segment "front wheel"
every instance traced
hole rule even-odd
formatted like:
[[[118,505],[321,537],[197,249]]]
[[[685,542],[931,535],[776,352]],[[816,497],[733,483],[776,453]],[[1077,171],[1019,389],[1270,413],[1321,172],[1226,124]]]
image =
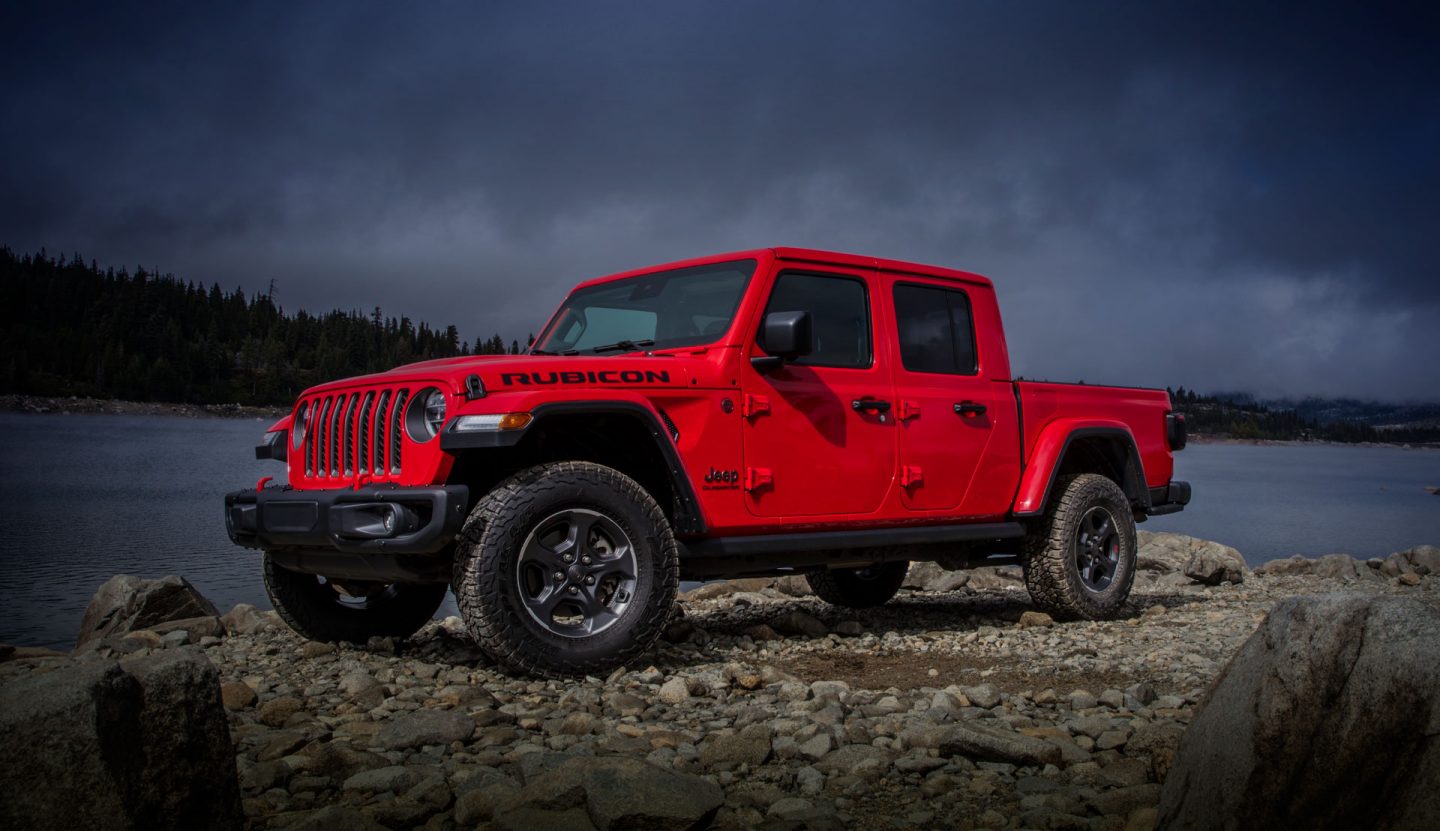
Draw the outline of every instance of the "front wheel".
[[[813,592],[821,599],[832,605],[850,608],[867,608],[883,605],[893,598],[902,586],[909,569],[909,561],[897,560],[856,568],[818,569],[807,573],[806,579]]]
[[[480,646],[500,664],[516,672],[554,676],[601,674],[635,659],[657,640],[670,618],[679,581],[677,546],[668,521],[656,502],[636,481],[613,469],[588,462],[560,462],[531,467],[500,484],[477,503],[463,529],[456,555],[453,588],[466,625]]]
[[[1101,475],[1084,474],[1062,478],[1057,484],[1055,496],[1043,519],[1025,540],[1024,578],[1033,602],[1046,611],[1063,617],[1097,619],[1112,615],[1125,604],[1134,580],[1137,545],[1135,525],[1128,499],[1116,483]]]
[[[365,644],[372,636],[404,638],[413,634],[430,620],[443,602],[448,587],[444,584],[381,583],[368,581],[330,580],[321,576],[293,571],[279,566],[268,552],[264,558],[264,583],[275,610],[294,631],[310,640]]]

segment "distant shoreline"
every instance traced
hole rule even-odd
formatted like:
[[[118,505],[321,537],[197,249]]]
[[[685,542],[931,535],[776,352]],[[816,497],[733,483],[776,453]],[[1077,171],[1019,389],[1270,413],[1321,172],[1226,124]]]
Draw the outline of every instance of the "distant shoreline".
[[[50,397],[0,394],[0,412],[14,412],[34,414],[82,414],[115,415],[172,416],[193,418],[278,419],[289,413],[289,408],[242,405],[238,404],[208,404],[202,405],[181,403],[143,402],[77,397]]]
[[[1188,442],[1193,444],[1264,446],[1316,446],[1339,447],[1385,447],[1405,449],[1440,449],[1440,444],[1434,443],[1412,442],[1340,442],[1324,440],[1310,440],[1290,439],[1284,440],[1239,438],[1228,436],[1190,433]]]

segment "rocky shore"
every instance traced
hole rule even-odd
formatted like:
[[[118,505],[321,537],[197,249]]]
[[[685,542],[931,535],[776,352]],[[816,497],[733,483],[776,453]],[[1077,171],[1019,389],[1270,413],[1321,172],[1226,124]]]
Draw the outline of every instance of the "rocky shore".
[[[9,685],[80,663],[195,650],[215,666],[234,749],[244,821],[249,828],[692,828],[929,828],[1146,829],[1156,826],[1164,784],[1184,735],[1217,676],[1280,600],[1341,590],[1367,598],[1399,596],[1440,608],[1440,549],[1423,546],[1372,563],[1344,558],[1286,562],[1251,571],[1231,548],[1175,535],[1145,534],[1131,608],[1114,621],[1057,622],[1033,610],[1013,567],[949,573],[926,565],[912,570],[910,587],[884,608],[858,611],[834,609],[807,595],[800,579],[746,580],[702,586],[683,598],[683,613],[643,666],[626,667],[605,678],[547,681],[505,676],[490,667],[454,617],[434,622],[403,644],[379,639],[364,647],[304,642],[267,613],[241,606],[218,618],[205,613],[152,628],[98,633],[72,657],[36,650],[0,651],[0,684]]]
[[[164,415],[192,418],[280,418],[289,413],[288,407],[261,407],[236,404],[195,404],[128,401],[79,397],[48,397],[10,394],[0,396],[0,412],[16,412],[38,414]]]

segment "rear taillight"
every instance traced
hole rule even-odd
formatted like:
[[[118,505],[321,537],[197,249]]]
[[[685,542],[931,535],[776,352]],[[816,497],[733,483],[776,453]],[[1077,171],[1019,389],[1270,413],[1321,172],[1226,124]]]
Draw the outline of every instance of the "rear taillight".
[[[1180,451],[1186,447],[1188,437],[1185,414],[1171,412],[1166,415],[1166,422],[1167,442],[1171,451]]]

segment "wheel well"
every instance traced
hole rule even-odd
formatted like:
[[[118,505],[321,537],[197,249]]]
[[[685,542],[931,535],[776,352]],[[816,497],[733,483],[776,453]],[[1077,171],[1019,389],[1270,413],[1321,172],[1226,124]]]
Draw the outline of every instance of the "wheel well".
[[[1047,493],[1047,502],[1059,495],[1053,493],[1053,485],[1060,477],[1086,473],[1102,475],[1119,485],[1133,505],[1142,508],[1148,504],[1148,494],[1143,474],[1132,444],[1129,440],[1118,435],[1100,435],[1073,438],[1067,445],[1051,481],[1052,491]]]
[[[639,415],[622,412],[574,412],[547,415],[536,420],[519,443],[512,447],[473,449],[458,454],[455,466],[449,478],[452,483],[470,485],[472,497],[476,499],[516,472],[535,465],[559,461],[587,461],[613,468],[635,480],[654,498],[679,533],[698,518],[687,501],[688,494],[678,493],[670,465],[658,446],[656,437]]]

